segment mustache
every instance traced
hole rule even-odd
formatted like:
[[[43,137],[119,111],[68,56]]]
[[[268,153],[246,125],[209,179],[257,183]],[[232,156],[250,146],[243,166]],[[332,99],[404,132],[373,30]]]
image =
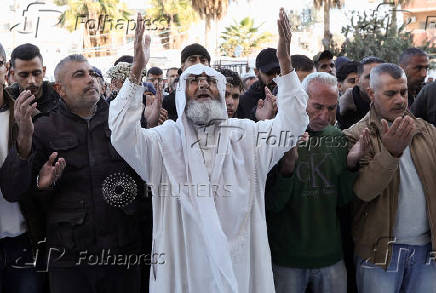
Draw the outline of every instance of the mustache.
[[[97,91],[98,93],[98,91],[97,87],[93,86],[88,86],[90,87],[86,87],[83,92],[83,93],[87,93],[86,92],[93,89]]]

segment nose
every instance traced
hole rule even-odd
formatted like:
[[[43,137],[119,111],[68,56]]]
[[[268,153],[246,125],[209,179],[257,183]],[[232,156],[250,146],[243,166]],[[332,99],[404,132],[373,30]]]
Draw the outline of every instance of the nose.
[[[35,76],[34,78],[33,74],[29,74],[28,81],[28,83],[34,85],[36,81]]]
[[[328,123],[330,120],[329,112],[328,109],[325,109],[321,111],[319,115],[319,119],[323,121],[324,122]]]
[[[200,89],[209,88],[209,85],[206,79],[201,79],[199,82],[199,87]]]
[[[427,75],[427,69],[425,68],[423,68],[420,72],[421,77],[425,79]]]

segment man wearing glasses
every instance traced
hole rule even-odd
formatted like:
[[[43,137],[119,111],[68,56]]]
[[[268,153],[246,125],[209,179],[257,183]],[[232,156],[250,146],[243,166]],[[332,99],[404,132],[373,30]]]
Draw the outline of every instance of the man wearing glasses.
[[[150,292],[242,292],[247,293],[274,292],[271,259],[266,230],[264,193],[267,174],[285,152],[294,147],[298,136],[304,134],[308,121],[306,111],[307,97],[291,64],[290,49],[291,34],[289,22],[283,8],[278,22],[279,40],[277,53],[282,75],[277,77],[279,110],[276,118],[256,123],[247,119],[228,119],[225,98],[227,80],[222,74],[203,64],[197,64],[186,68],[180,77],[175,100],[178,118],[175,122],[170,120],[156,127],[147,130],[140,127],[142,95],[144,90],[139,81],[140,74],[150,58],[150,36],[144,36],[142,16],[138,15],[135,37],[135,56],[130,78],[124,84],[117,97],[110,105],[109,126],[112,130],[111,141],[116,150],[151,187],[153,195],[153,253],[166,253],[166,263],[152,265],[150,275]],[[284,132],[294,137],[274,145],[266,142],[268,136],[277,138]],[[157,95],[158,102],[163,98],[159,89]],[[272,99],[265,101],[272,110]]]

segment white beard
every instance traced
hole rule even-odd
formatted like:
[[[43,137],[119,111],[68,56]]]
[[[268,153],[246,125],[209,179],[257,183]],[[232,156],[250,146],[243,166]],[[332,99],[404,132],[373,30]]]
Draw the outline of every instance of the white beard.
[[[216,100],[206,100],[201,102],[193,100],[189,100],[186,105],[185,112],[187,117],[196,125],[208,125],[211,123],[218,123],[223,120],[227,119],[227,113],[225,108],[220,101]]]

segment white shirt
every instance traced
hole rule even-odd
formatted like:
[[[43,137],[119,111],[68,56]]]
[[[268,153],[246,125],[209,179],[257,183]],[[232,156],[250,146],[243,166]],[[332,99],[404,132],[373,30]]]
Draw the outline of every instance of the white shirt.
[[[20,235],[26,232],[25,223],[24,218],[20,210],[18,203],[12,203],[5,200],[0,189],[0,238],[9,237],[15,237]],[[0,113],[0,167],[1,167],[8,154],[9,130],[9,110]]]

